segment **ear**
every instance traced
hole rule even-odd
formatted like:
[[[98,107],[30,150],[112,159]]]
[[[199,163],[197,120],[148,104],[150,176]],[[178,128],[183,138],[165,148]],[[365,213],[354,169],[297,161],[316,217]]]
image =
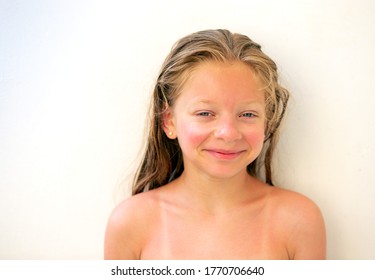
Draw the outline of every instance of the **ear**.
[[[175,122],[173,112],[170,107],[166,108],[165,109],[162,115],[162,123],[163,129],[166,135],[169,139],[175,139],[177,138],[175,126]]]

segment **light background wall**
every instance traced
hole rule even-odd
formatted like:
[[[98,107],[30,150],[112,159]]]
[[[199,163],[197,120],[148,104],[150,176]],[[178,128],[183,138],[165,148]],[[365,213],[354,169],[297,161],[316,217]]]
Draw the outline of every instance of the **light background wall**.
[[[325,217],[328,237],[328,259],[375,259],[375,196],[374,163],[375,123],[373,115],[375,106],[375,6],[372,0],[348,0],[220,1],[113,1],[63,0],[10,1],[0,0],[0,259],[101,259],[106,220],[116,201],[114,197],[119,184],[133,171],[137,154],[142,142],[149,95],[161,63],[177,39],[194,31],[210,28],[224,28],[246,34],[263,46],[264,51],[279,64],[283,82],[291,91],[293,96],[277,157],[277,180],[281,186],[307,195],[319,205]]]

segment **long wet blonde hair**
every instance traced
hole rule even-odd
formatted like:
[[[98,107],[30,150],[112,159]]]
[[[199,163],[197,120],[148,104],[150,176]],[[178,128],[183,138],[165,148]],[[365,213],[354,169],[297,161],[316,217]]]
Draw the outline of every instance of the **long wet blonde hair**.
[[[174,46],[164,62],[154,88],[150,109],[150,122],[146,145],[143,157],[134,179],[132,191],[133,195],[157,188],[180,176],[184,168],[182,153],[177,139],[168,139],[163,129],[163,113],[165,108],[173,106],[178,96],[180,91],[192,70],[201,63],[206,61],[227,62],[239,61],[245,63],[252,69],[263,84],[266,103],[266,136],[263,149],[259,157],[247,166],[247,170],[250,175],[261,178],[263,173],[263,180],[272,186],[272,158],[276,143],[280,125],[284,115],[289,97],[289,92],[279,84],[277,67],[273,60],[263,53],[260,46],[245,35],[235,33],[225,30],[218,30],[204,30],[189,35],[179,40]]]

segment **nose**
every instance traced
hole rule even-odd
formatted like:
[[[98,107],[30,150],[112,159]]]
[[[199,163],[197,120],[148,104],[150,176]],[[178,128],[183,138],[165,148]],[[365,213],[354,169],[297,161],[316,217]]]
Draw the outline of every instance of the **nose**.
[[[231,117],[222,117],[218,122],[217,126],[215,130],[214,135],[216,138],[221,139],[227,142],[231,142],[242,139],[242,134],[239,129],[238,124],[235,118]]]

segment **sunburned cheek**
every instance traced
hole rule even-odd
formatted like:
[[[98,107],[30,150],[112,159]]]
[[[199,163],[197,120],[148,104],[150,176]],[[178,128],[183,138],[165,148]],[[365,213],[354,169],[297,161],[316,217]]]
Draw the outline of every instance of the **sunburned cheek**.
[[[196,146],[203,142],[207,137],[207,132],[191,124],[187,123],[188,124],[184,124],[180,125],[179,130],[178,136],[180,144],[180,145],[184,146],[187,145],[192,146],[190,145]]]
[[[255,149],[259,150],[259,153],[263,147],[264,142],[265,138],[263,130],[258,130],[260,131],[255,131],[246,135],[246,139],[249,144]]]
[[[258,143],[262,144],[265,138],[264,133],[257,133],[250,135],[250,141],[254,143]]]

